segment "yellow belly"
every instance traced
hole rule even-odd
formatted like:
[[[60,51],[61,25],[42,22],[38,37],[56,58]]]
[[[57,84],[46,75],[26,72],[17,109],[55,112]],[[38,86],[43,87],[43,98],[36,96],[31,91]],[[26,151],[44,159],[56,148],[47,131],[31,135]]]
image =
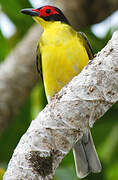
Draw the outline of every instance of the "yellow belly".
[[[85,49],[81,44],[70,41],[69,42],[63,45],[55,46],[56,45],[45,46],[42,50],[46,53],[42,53],[42,64],[43,76],[46,94],[47,97],[51,97],[56,93],[65,85],[75,76],[82,70],[89,60],[88,55]]]
[[[77,32],[73,30],[70,26],[57,22],[56,22],[44,31],[42,37],[39,42],[42,59],[42,67],[44,84],[47,98],[52,96],[56,93],[65,85],[75,76],[81,71],[88,62],[89,58],[85,48],[83,45],[82,41],[78,37]]]

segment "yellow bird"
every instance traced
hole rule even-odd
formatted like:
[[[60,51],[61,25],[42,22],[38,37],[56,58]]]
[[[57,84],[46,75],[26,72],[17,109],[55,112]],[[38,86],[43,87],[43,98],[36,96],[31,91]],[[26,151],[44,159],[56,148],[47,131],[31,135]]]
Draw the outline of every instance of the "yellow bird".
[[[36,9],[24,9],[20,11],[23,13],[32,16],[35,21],[41,25],[44,31],[38,43],[36,63],[38,72],[40,72],[42,79],[44,83],[45,90],[48,103],[54,95],[59,92],[61,88],[65,85],[85,67],[89,60],[93,58],[92,50],[88,40],[84,34],[80,32],[79,33],[74,30],[67,19],[61,11],[61,10],[55,7],[47,5]],[[88,175],[90,172],[97,173],[101,171],[101,165],[97,155],[90,131],[89,129],[87,134],[83,135],[82,139],[80,140],[74,145],[73,150],[74,156],[77,175],[78,177],[82,178]]]

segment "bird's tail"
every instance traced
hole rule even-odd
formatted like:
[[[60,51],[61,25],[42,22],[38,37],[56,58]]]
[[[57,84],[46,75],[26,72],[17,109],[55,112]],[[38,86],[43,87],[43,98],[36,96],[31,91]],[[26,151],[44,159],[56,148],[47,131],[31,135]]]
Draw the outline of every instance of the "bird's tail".
[[[90,172],[97,173],[101,171],[101,164],[97,154],[96,151],[91,134],[90,130],[89,133],[85,135],[85,133],[82,138],[82,139],[77,142],[74,146],[73,151],[75,162],[77,176],[80,178],[83,178],[87,176]]]

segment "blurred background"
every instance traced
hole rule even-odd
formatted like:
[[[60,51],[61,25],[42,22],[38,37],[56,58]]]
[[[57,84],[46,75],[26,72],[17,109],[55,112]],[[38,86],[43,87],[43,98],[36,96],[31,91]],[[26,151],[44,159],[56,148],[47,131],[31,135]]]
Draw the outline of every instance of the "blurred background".
[[[38,7],[47,4],[56,6],[63,10],[65,14],[74,28],[79,31],[83,31],[87,36],[92,46],[94,53],[96,53],[103,48],[111,37],[113,33],[118,27],[118,0],[98,0],[56,0],[19,0],[1,0],[0,3],[0,72],[0,180],[6,168],[16,146],[24,132],[26,131],[32,120],[37,116],[38,112],[42,110],[46,103],[43,88],[38,77],[34,63],[35,55],[35,51],[38,39],[40,38],[41,28],[39,25],[35,25],[34,21],[31,18],[20,13],[21,8],[34,7]],[[92,130],[92,133],[96,147],[98,153],[103,167],[102,172],[98,174],[92,174],[85,178],[87,180],[114,180],[118,179],[118,103],[116,103],[100,120],[96,122]],[[77,180],[75,171],[72,150],[64,159],[57,170],[54,180]]]

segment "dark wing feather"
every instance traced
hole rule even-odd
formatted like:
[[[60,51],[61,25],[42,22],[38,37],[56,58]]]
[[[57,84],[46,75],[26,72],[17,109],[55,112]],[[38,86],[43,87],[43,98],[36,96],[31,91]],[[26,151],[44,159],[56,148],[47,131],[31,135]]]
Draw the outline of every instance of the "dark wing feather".
[[[81,40],[82,38],[83,45],[84,45],[86,49],[90,60],[92,60],[94,56],[93,51],[88,39],[87,40],[87,36],[82,32],[78,32],[78,35]]]
[[[37,71],[40,75],[43,82],[43,77],[42,68],[42,64],[41,57],[40,48],[38,44],[36,54],[36,65]]]
[[[43,78],[42,65],[41,54],[39,45],[37,46],[36,57],[36,68],[40,76],[42,81],[40,81],[40,86],[39,90],[41,95],[40,96],[39,102],[40,106],[41,110],[42,109],[46,106],[47,102],[48,104],[45,92],[45,90]]]

